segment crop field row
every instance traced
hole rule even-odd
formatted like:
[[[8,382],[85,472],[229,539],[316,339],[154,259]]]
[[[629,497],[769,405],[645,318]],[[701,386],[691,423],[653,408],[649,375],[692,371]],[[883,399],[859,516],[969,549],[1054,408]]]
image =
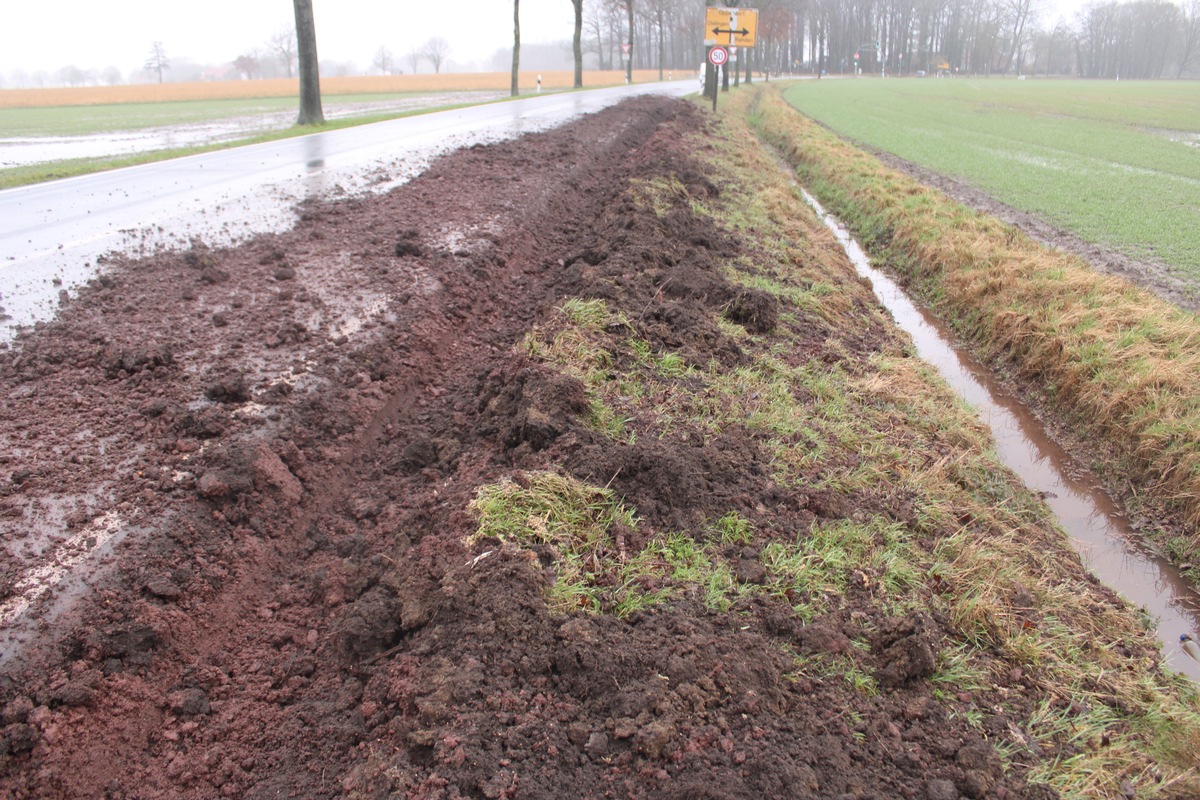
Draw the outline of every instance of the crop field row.
[[[0,108],[156,103],[176,101],[215,100],[280,97],[295,98],[298,94],[298,81],[294,78],[265,80],[197,82],[63,88],[0,90]],[[321,78],[323,96],[363,94],[397,94],[431,92],[487,90],[507,90],[510,86],[511,74],[504,73],[465,73],[421,75],[357,76]],[[591,88],[622,84],[626,78],[623,71],[585,71],[584,85]],[[541,73],[543,90],[568,90],[573,84],[573,71],[547,71]],[[539,72],[520,72],[520,85],[523,92],[535,91]],[[658,81],[657,70],[636,70],[633,77],[635,82]]]
[[[1175,267],[1193,281],[1200,278],[1200,95],[1193,84],[1165,82],[1092,83],[1079,81],[901,80],[823,80],[796,85],[786,95],[792,105],[840,134],[980,188],[1001,202],[1038,215],[1086,240],[1108,246],[1137,258],[1153,259]]]
[[[76,136],[175,125],[293,110],[297,104],[298,89],[296,80],[275,80],[150,84],[119,86],[25,90],[0,90],[0,137]],[[326,109],[435,94],[508,91],[511,77],[505,72],[436,75],[366,76],[322,79],[323,99]],[[592,71],[584,73],[585,86],[594,87],[624,83],[624,72]],[[559,91],[571,88],[574,74],[567,72],[542,72],[543,90]],[[523,92],[536,91],[538,73],[521,73],[521,85]],[[642,82],[657,80],[657,72],[636,73],[635,79]]]

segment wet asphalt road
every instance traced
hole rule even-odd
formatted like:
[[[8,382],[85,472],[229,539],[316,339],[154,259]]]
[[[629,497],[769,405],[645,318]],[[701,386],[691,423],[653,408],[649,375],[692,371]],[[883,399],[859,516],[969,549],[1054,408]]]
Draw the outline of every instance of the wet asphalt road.
[[[0,342],[9,340],[17,327],[52,317],[61,293],[95,276],[99,257],[113,251],[135,254],[159,248],[184,246],[194,238],[210,244],[227,244],[255,233],[283,230],[295,222],[294,205],[307,198],[392,188],[419,173],[435,155],[461,146],[501,140],[562,124],[577,116],[599,110],[634,94],[653,93],[681,96],[697,91],[693,80],[554,94],[429,114],[244,147],[14,189],[0,191]]]

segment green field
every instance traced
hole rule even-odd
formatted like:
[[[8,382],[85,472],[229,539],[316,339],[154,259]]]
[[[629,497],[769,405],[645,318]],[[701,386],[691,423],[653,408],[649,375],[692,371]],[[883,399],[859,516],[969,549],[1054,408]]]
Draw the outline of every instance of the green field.
[[[1192,281],[1200,281],[1200,87],[1193,82],[1102,82],[1035,80],[957,79],[826,80],[798,83],[785,94],[791,104],[842,135],[978,187],[1004,203],[1037,214],[1091,242],[1103,244],[1133,256],[1166,262]]]
[[[100,105],[0,108],[0,134],[8,137],[78,136],[242,118],[281,112],[295,113],[298,101],[293,97],[248,98],[183,100],[157,103],[128,103]],[[377,94],[343,95],[324,98],[327,113],[347,104],[370,103],[422,96],[428,93],[398,93],[382,96]]]

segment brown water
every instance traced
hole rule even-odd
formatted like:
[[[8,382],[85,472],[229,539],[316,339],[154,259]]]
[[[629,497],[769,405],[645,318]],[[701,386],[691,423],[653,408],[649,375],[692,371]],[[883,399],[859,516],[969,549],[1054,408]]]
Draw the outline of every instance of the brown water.
[[[1049,438],[1041,424],[1026,406],[1002,392],[987,370],[970,356],[953,346],[937,320],[916,306],[892,279],[870,265],[868,257],[839,221],[806,191],[804,197],[835,234],[858,272],[871,282],[876,296],[913,340],[919,356],[934,366],[948,383],[977,410],[992,430],[999,459],[1019,476],[1033,492],[1041,494],[1076,547],[1084,564],[1101,580],[1154,618],[1167,666],[1200,682],[1200,665],[1179,649],[1179,634],[1200,630],[1200,595],[1188,586],[1177,568],[1141,546],[1122,509],[1100,488],[1096,478]]]

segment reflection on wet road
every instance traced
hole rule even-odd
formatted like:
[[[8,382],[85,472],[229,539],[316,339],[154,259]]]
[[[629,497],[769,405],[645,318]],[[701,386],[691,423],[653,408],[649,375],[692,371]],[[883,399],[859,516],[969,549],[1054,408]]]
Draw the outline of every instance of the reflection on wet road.
[[[136,255],[162,247],[179,247],[196,238],[210,244],[226,244],[256,233],[283,230],[295,223],[295,204],[308,197],[389,189],[417,175],[433,157],[456,147],[501,140],[559,125],[581,114],[597,111],[634,94],[657,93],[681,96],[696,91],[692,80],[546,95],[509,102],[459,109],[322,133],[31,186],[0,191],[0,342],[10,339],[16,327],[52,317],[60,293],[96,275],[98,258],[112,250]]]
[[[0,169],[69,159],[102,158],[234,141],[262,133],[287,130],[295,123],[296,113],[293,101],[289,101],[287,110],[267,110],[278,106],[267,102],[260,110],[245,109],[243,115],[169,125],[80,135],[19,137],[0,134]],[[327,121],[371,114],[396,113],[441,107],[482,103],[506,98],[507,94],[499,91],[482,90],[433,93],[367,101],[347,102],[337,96],[326,98],[323,111]]]
[[[1028,407],[1003,395],[986,369],[952,345],[936,320],[914,305],[894,281],[870,265],[869,259],[841,223],[805,191],[804,197],[835,234],[858,272],[870,280],[876,296],[913,340],[918,356],[933,365],[956,392],[975,408],[992,432],[1000,461],[1019,476],[1029,489],[1041,495],[1077,548],[1084,564],[1104,583],[1153,616],[1168,666],[1200,682],[1200,664],[1187,657],[1179,648],[1179,634],[1200,631],[1200,597],[1167,560],[1139,549],[1137,535],[1118,506],[1099,487],[1099,482],[1050,439]]]

